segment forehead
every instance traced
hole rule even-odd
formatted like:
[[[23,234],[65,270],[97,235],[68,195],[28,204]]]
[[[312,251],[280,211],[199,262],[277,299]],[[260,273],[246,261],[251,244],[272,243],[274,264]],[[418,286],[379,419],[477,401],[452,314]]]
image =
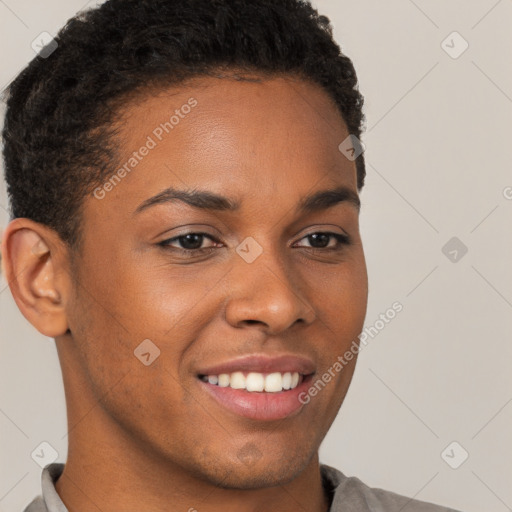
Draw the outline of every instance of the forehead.
[[[312,188],[323,188],[327,185],[340,184],[356,189],[356,166],[339,151],[338,146],[349,134],[337,107],[325,91],[318,85],[289,77],[283,77],[253,81],[209,77],[195,80],[183,87],[161,90],[128,103],[122,111],[118,128],[119,143],[117,169],[124,169],[121,179],[115,179],[101,203],[101,208],[123,201],[114,208],[122,210],[129,205],[134,210],[140,202],[170,186],[205,189],[238,199],[264,197],[278,199],[284,204],[283,194],[293,196],[292,201],[311,192]],[[105,183],[113,176],[107,176]]]

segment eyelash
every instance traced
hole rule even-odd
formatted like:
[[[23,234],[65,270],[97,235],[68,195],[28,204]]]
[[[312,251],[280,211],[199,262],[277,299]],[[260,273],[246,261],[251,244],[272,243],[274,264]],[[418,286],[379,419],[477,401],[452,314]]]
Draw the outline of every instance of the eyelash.
[[[220,243],[216,239],[207,233],[199,232],[189,232],[170,239],[164,240],[156,244],[167,250],[176,251],[186,256],[199,255],[212,252],[217,247],[213,247],[194,249],[188,249],[170,246],[171,242],[177,241],[190,235],[198,235],[207,238],[216,243]],[[314,251],[330,251],[339,252],[346,246],[351,244],[351,239],[349,235],[331,232],[326,232],[321,231],[307,234],[299,240],[314,235],[326,235],[334,238],[337,242],[337,247],[326,247],[322,248],[314,247],[304,247],[307,249]]]

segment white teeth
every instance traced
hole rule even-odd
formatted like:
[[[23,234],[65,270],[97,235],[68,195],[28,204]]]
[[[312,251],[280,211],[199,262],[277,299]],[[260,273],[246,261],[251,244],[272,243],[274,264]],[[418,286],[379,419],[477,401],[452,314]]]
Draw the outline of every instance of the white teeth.
[[[230,384],[230,378],[229,374],[220,374],[218,377],[218,385],[221,387],[228,387]]]
[[[282,384],[283,378],[281,373],[273,373],[266,376],[265,381],[265,392],[280,392],[283,388]]]
[[[291,388],[292,378],[292,376],[290,372],[283,373],[282,384],[283,389],[287,390]]]
[[[246,382],[246,390],[252,392],[259,392],[263,391],[265,384],[263,374],[259,373],[252,372],[247,375]]]
[[[300,374],[297,372],[287,372],[283,373],[277,372],[265,375],[257,372],[249,372],[246,377],[242,372],[238,371],[230,374],[210,375],[202,377],[202,380],[211,384],[221,387],[230,387],[234,389],[244,389],[250,392],[269,392],[273,393],[296,388],[300,380]]]
[[[246,379],[242,372],[235,372],[231,374],[230,379],[230,387],[234,388],[235,389],[245,389],[246,387]]]

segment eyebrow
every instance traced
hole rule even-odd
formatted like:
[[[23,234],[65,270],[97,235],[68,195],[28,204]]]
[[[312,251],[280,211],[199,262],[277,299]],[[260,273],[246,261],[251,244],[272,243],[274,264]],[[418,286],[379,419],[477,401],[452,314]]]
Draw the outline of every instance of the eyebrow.
[[[234,200],[218,194],[209,191],[194,189],[188,190],[169,187],[156,195],[142,202],[137,208],[133,214],[137,214],[153,206],[174,201],[180,201],[192,207],[204,210],[221,211],[238,211],[241,205],[240,201]],[[328,209],[340,203],[347,203],[353,206],[359,211],[361,204],[358,194],[350,188],[344,186],[340,186],[333,189],[321,190],[302,198],[297,207],[297,213],[312,213]]]

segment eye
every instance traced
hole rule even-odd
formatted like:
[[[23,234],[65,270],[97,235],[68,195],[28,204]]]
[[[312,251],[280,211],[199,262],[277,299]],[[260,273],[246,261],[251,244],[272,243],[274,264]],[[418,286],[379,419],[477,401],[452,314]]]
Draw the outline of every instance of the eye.
[[[217,246],[202,247],[204,240],[208,239],[213,242],[218,243],[213,237],[205,233],[199,233],[191,232],[169,239],[163,241],[157,244],[165,248],[175,249],[184,253],[199,252],[208,251]]]
[[[316,232],[306,236],[301,240],[307,239],[310,245],[309,248],[316,249],[335,250],[333,251],[340,250],[345,246],[350,244],[351,240],[349,236],[345,234],[330,232]],[[329,243],[333,241],[335,243]]]
[[[216,239],[206,233],[193,232],[187,233],[159,242],[158,245],[166,249],[176,251],[186,255],[210,252],[221,245]],[[314,250],[338,251],[343,249],[343,246],[349,245],[351,241],[350,237],[345,234],[330,232],[316,232],[303,237],[301,240],[307,239],[309,246],[302,246]],[[207,247],[203,247],[204,240],[210,240],[214,244]]]

